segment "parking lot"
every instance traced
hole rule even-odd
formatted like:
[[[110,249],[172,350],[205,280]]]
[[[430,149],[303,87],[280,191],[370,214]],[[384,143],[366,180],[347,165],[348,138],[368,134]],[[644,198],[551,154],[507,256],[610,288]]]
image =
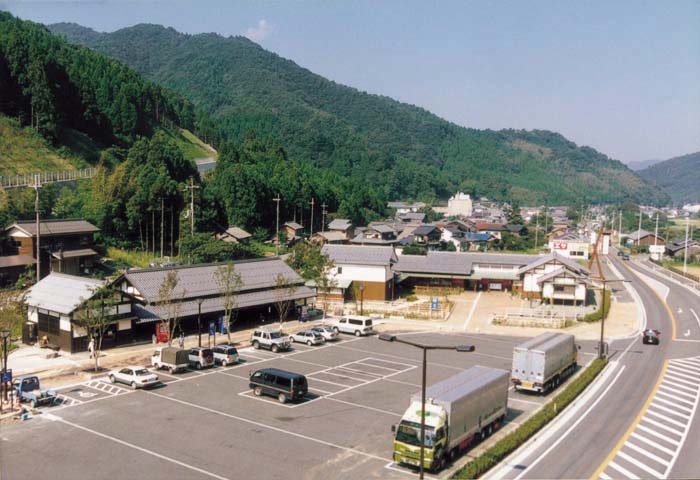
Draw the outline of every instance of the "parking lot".
[[[96,380],[59,389],[60,406],[41,408],[42,414],[16,425],[4,426],[0,439],[0,471],[4,478],[93,478],[95,474],[113,479],[156,478],[410,478],[418,475],[392,463],[392,425],[398,422],[409,402],[410,395],[420,389],[421,351],[410,346],[379,341],[376,337],[357,338],[342,335],[338,341],[315,347],[295,344],[290,352],[274,354],[265,350],[242,349],[239,365],[172,375],[159,371],[163,385],[152,389],[131,391],[127,386]],[[429,352],[428,385],[477,364],[510,370],[512,347],[523,340],[509,337],[459,334],[411,333],[412,340],[445,344],[475,344],[476,352],[435,351]],[[272,397],[255,397],[248,387],[248,373],[264,367],[274,367],[307,375],[310,393],[301,402],[282,404]],[[508,421],[519,423],[547,398],[510,391]],[[586,363],[593,357],[584,353],[578,363]],[[584,344],[582,352],[593,351]]]

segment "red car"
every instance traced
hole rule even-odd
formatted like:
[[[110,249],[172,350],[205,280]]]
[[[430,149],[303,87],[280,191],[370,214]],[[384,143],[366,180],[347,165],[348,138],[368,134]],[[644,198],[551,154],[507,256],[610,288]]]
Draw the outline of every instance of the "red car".
[[[660,331],[653,329],[647,329],[642,333],[643,337],[643,344],[651,344],[658,345],[660,342]]]

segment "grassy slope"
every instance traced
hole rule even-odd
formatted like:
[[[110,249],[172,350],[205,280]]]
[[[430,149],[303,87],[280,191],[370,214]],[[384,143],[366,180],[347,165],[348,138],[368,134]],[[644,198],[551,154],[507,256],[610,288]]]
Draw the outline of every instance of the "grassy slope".
[[[640,176],[656,183],[670,195],[675,203],[696,202],[700,201],[700,152],[690,154],[673,158],[656,164],[638,172]]]
[[[217,152],[210,145],[206,144],[190,131],[185,129],[180,129],[176,132],[171,130],[167,131],[171,139],[179,146],[187,160],[191,160],[208,157],[217,158]]]

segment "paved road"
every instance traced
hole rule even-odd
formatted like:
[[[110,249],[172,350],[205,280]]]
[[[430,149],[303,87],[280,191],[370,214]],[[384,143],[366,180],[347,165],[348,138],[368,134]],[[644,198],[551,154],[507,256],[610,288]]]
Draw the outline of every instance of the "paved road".
[[[646,326],[661,330],[663,340],[659,346],[642,345],[640,336],[614,342],[610,348],[611,365],[598,393],[585,401],[578,414],[562,424],[552,437],[542,438],[540,447],[535,445],[524,458],[515,456],[509,463],[492,474],[492,478],[620,478],[679,477],[697,478],[700,471],[700,462],[687,453],[698,443],[699,427],[692,417],[697,401],[697,385],[700,381],[700,359],[691,358],[698,355],[699,343],[687,341],[672,341],[674,326],[671,313],[655,289],[647,285],[637,273],[649,274],[634,262],[623,262],[614,257],[612,261],[638,293],[646,313]],[[672,308],[688,310],[690,302],[695,302],[683,288],[668,282],[668,301]],[[678,318],[678,332],[692,330],[685,340],[700,340],[700,325],[696,324],[694,331],[688,316]],[[665,432],[664,439],[656,435]],[[666,284],[661,277],[658,282]]]

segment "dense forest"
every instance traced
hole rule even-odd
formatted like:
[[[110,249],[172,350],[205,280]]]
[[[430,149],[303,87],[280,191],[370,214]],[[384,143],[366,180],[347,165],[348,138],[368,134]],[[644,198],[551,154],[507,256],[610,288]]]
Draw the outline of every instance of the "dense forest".
[[[272,140],[284,148],[290,159],[307,163],[372,186],[378,194],[389,199],[412,199],[432,201],[445,198],[458,190],[502,200],[516,200],[522,203],[584,203],[635,201],[662,203],[669,199],[659,188],[641,179],[621,163],[587,147],[580,147],[554,132],[511,130],[496,131],[468,129],[450,123],[421,108],[363,92],[332,82],[266,50],[244,37],[224,37],[214,34],[189,35],[156,25],[139,25],[105,34],[73,24],[57,24],[50,27],[55,32],[125,62],[149,79],[174,90],[191,100],[198,107],[197,132],[201,137],[216,144],[227,140],[240,144],[252,129],[261,141]]]
[[[677,157],[657,163],[638,172],[640,176],[656,183],[670,195],[674,203],[679,204],[690,202],[700,202],[700,152]]]

